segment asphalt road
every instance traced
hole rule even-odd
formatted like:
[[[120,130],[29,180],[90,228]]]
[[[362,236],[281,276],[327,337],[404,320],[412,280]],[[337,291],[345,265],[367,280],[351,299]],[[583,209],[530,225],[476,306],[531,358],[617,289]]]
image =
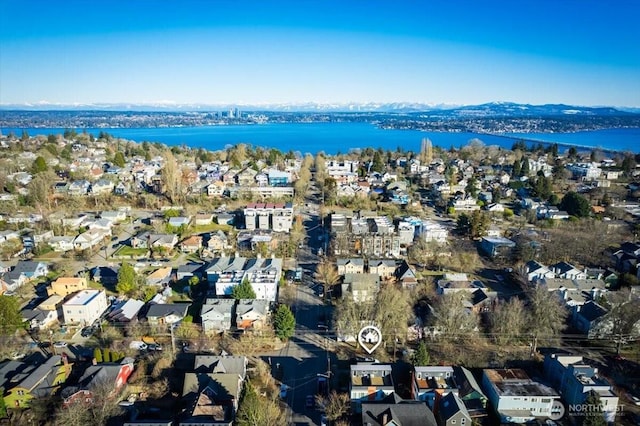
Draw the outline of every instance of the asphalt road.
[[[317,296],[310,283],[302,283],[297,286],[296,299],[294,306],[296,317],[296,327],[295,334],[282,350],[261,354],[262,359],[271,364],[274,377],[286,385],[288,390],[283,402],[287,407],[289,424],[299,423],[320,424],[321,412],[314,408],[305,408],[306,395],[315,395],[317,391],[317,382],[318,374],[326,375],[334,362],[333,341],[323,336],[318,329],[318,322],[322,319],[330,317],[330,306],[325,306],[322,300]]]

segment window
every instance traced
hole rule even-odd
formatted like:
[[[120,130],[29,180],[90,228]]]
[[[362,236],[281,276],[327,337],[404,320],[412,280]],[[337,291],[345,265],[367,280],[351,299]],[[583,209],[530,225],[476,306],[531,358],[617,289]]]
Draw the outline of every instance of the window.
[[[551,399],[549,398],[542,398],[541,401],[543,403],[550,403],[551,401]]]
[[[451,424],[456,424],[456,420],[454,419],[452,419],[451,422]]]
[[[465,425],[466,423],[466,418],[462,418],[461,421],[461,425]]]
[[[21,396],[24,395],[24,391],[23,390],[19,390],[18,389],[17,394]]]

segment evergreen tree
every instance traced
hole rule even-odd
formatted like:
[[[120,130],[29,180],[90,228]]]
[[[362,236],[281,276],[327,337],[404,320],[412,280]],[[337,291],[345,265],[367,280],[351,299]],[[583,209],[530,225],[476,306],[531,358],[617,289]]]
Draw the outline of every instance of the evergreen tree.
[[[129,295],[135,291],[136,285],[136,273],[133,267],[127,262],[123,262],[118,272],[118,281],[116,287],[116,291],[121,294]]]
[[[602,411],[602,406],[600,398],[598,394],[594,391],[590,391],[585,401],[585,405],[589,408],[585,412],[585,416],[583,422],[583,426],[606,426],[607,424]]]
[[[430,361],[430,357],[425,344],[424,341],[421,341],[418,346],[415,353],[414,353],[412,361],[414,366],[425,366],[429,365]]]
[[[249,281],[248,278],[245,277],[240,284],[233,287],[231,295],[234,299],[256,299],[256,294]]]
[[[591,206],[588,200],[583,196],[573,191],[570,191],[563,197],[560,203],[559,208],[565,211],[570,215],[578,217],[585,217],[589,216],[591,210]]]
[[[123,153],[119,151],[117,152],[116,152],[114,156],[113,163],[117,166],[121,168],[125,166],[125,158]]]
[[[3,397],[1,398],[0,399],[0,419],[3,419],[7,417],[7,408]],[[0,395],[4,395],[4,388],[0,387]]]
[[[375,172],[379,172],[380,173],[384,171],[384,165],[382,157],[382,154],[378,151],[377,150],[374,154],[373,159],[371,170]]]
[[[35,174],[43,172],[47,170],[48,168],[46,161],[42,156],[38,156],[35,160],[32,167],[32,173]]]
[[[274,315],[273,322],[274,329],[277,337],[283,340],[286,340],[293,336],[295,329],[295,318],[289,307],[286,305],[282,304],[278,306],[278,307]]]
[[[521,162],[517,160],[515,160],[513,165],[512,172],[512,177],[520,177],[521,175]]]
[[[19,328],[24,327],[24,322],[21,313],[17,297],[0,295],[0,325],[2,328],[2,335],[6,336],[12,334]]]

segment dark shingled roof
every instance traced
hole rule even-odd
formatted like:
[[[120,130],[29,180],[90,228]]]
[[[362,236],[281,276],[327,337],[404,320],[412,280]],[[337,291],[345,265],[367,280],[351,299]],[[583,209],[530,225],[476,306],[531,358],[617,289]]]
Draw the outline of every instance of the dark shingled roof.
[[[425,402],[421,401],[403,400],[394,393],[386,397],[382,401],[376,402],[362,402],[362,424],[374,426],[381,426],[392,420],[403,426],[438,426],[434,416],[427,406]],[[386,422],[382,421],[386,415]]]

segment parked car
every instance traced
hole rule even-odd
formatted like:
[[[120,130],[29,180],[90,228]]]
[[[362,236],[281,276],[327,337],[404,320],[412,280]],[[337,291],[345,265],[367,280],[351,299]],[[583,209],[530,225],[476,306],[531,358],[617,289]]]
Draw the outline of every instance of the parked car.
[[[282,383],[280,387],[280,397],[281,399],[285,399],[287,395],[288,387],[286,384]]]
[[[147,349],[150,351],[162,351],[163,349],[161,345],[154,343],[152,343],[147,345]]]
[[[143,350],[147,350],[148,346],[147,344],[141,341],[132,341],[129,346],[132,349],[137,349],[143,351]]]
[[[324,413],[322,416],[321,414],[320,425],[321,426],[326,426],[328,425],[328,421],[326,416]]]
[[[315,407],[315,399],[313,395],[307,395],[306,398],[305,402],[305,406],[307,409],[311,409]]]
[[[94,327],[84,327],[81,331],[81,336],[85,338],[91,337],[95,332],[95,331]]]
[[[57,341],[52,345],[56,348],[64,348],[68,346],[67,342],[59,341]]]

